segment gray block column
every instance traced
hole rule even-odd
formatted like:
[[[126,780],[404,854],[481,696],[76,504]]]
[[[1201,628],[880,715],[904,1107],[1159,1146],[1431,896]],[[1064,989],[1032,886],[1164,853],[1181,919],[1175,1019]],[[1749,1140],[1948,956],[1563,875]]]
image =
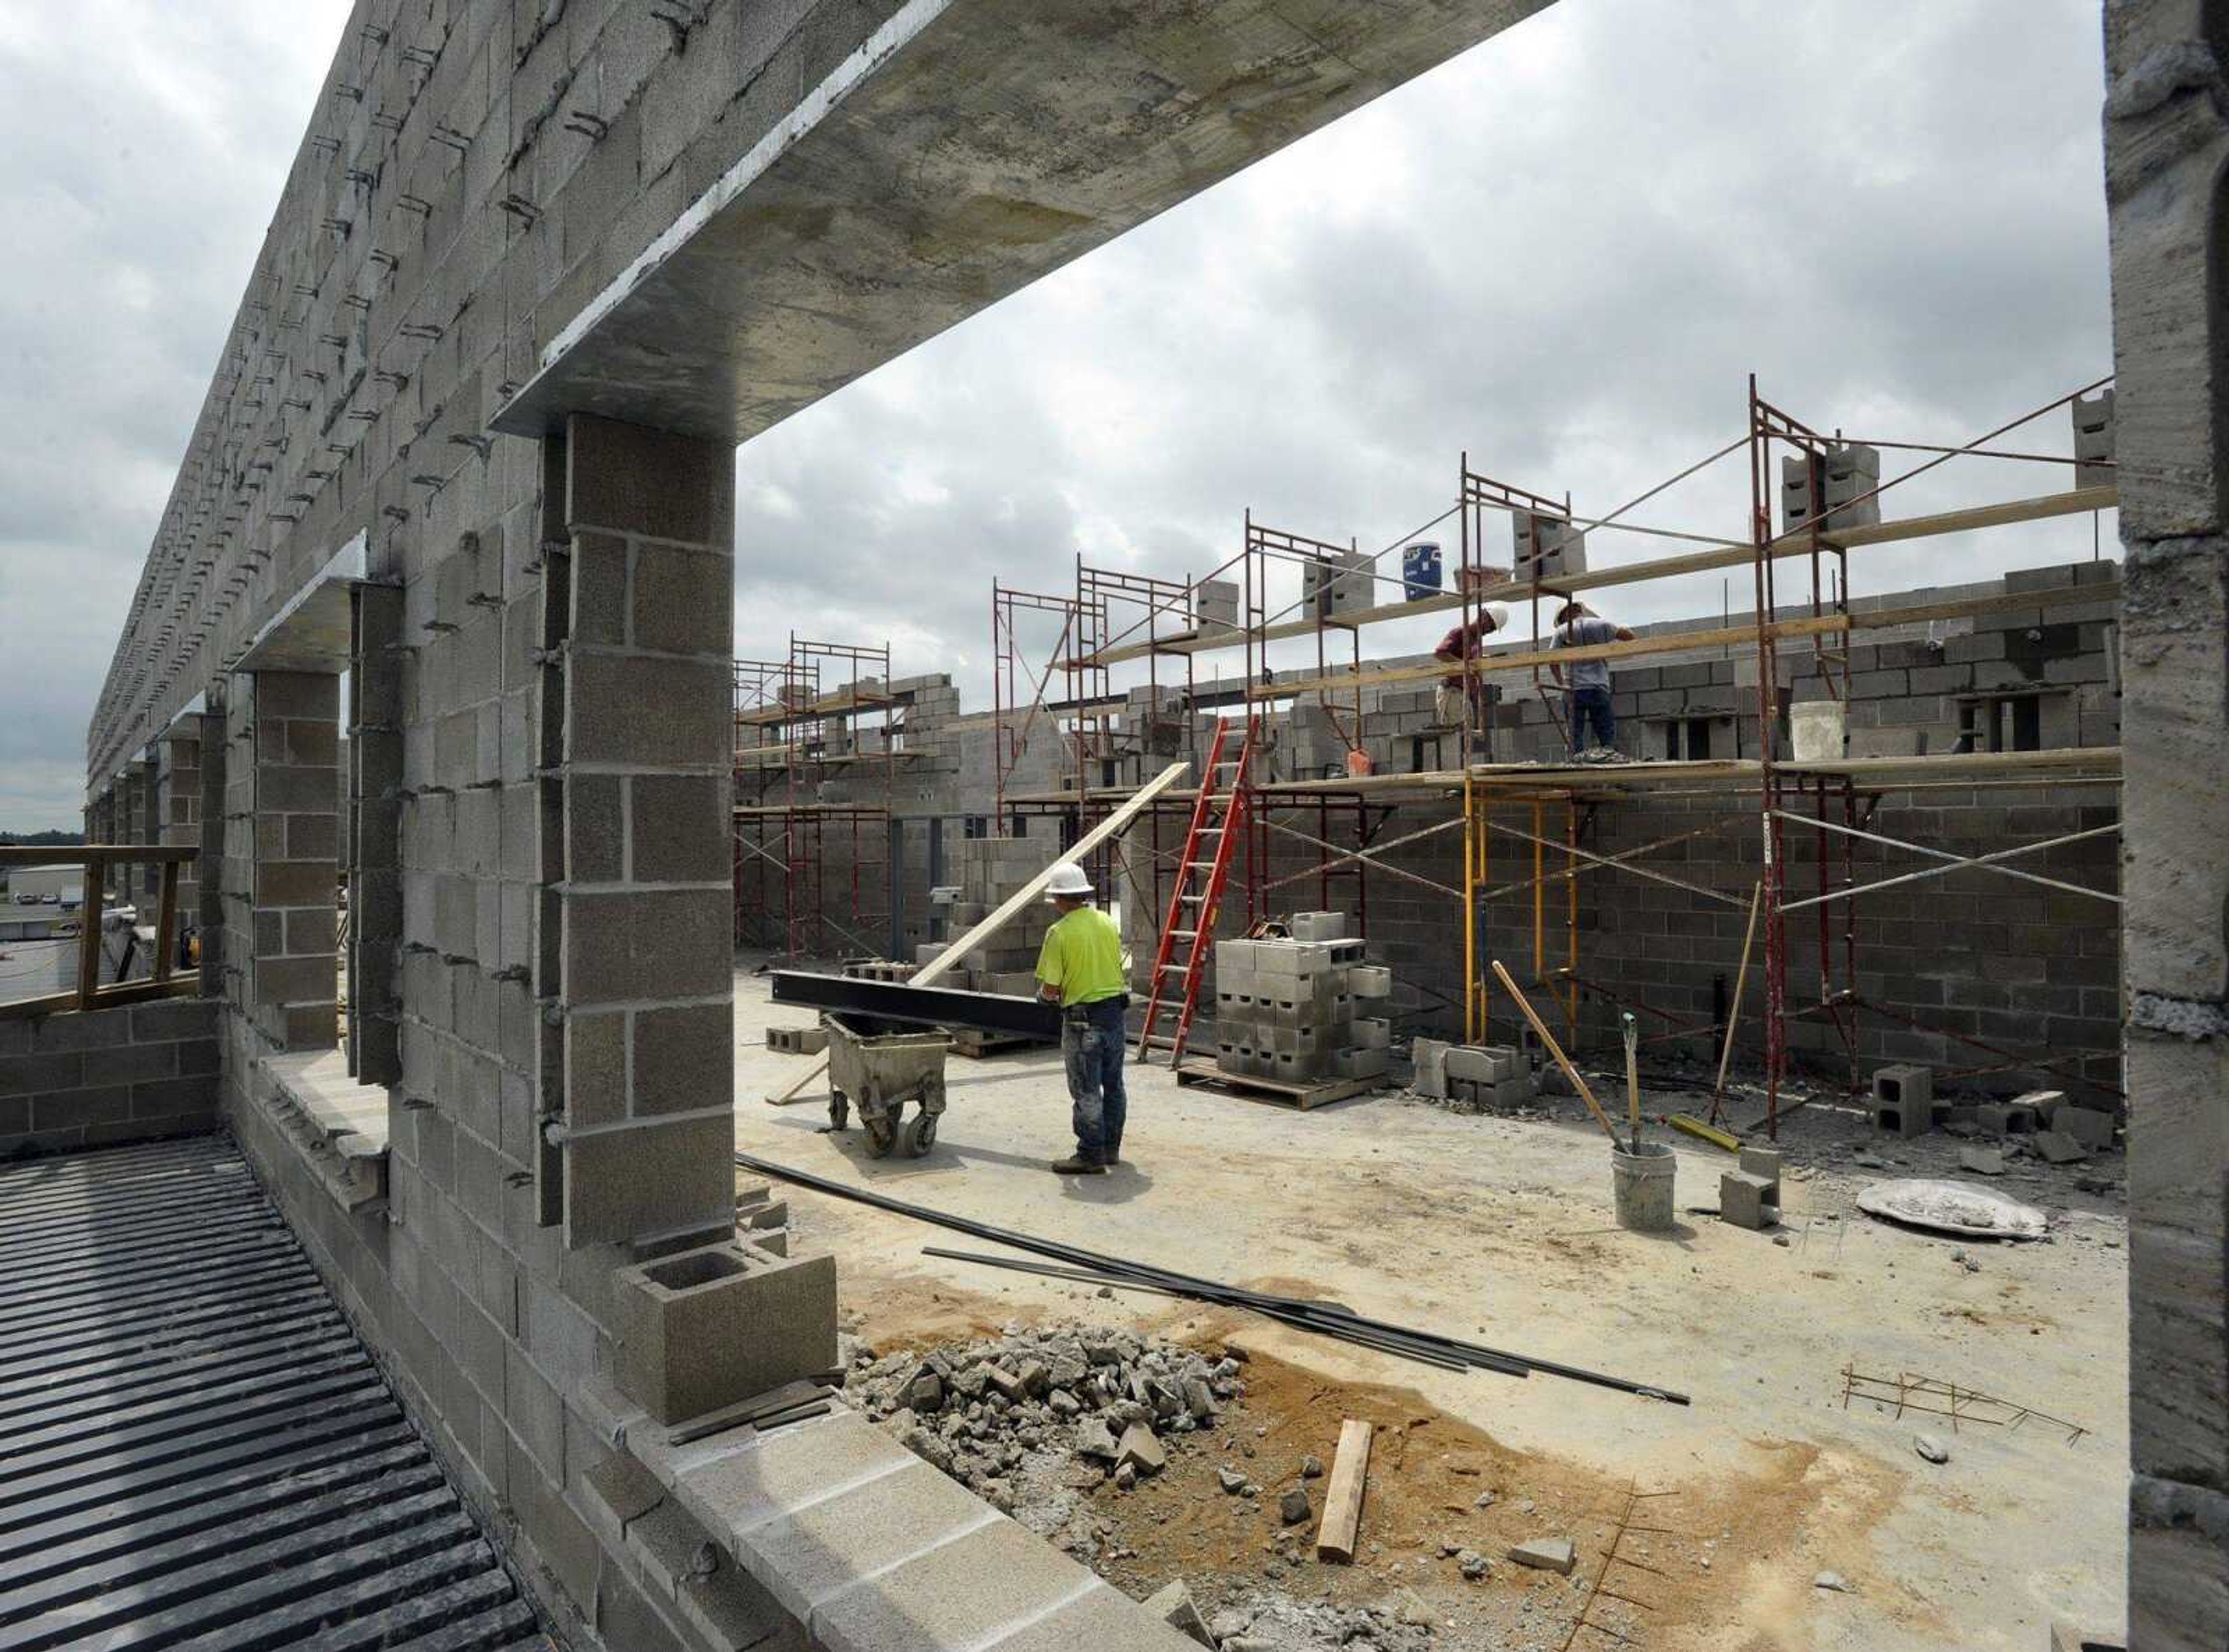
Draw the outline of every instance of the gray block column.
[[[403,764],[402,627],[404,596],[398,586],[364,583],[353,591],[348,742],[348,861],[350,902],[349,984],[349,1047],[352,1076],[366,1084],[391,1084],[400,1081],[400,950],[404,922],[400,858],[400,821]]]
[[[129,845],[143,845],[154,841],[153,828],[155,782],[154,764],[144,757],[129,764],[120,787],[123,812],[118,841]],[[123,862],[112,868],[118,899],[125,902],[138,902],[152,895],[152,866]]]
[[[2123,945],[2129,1128],[2131,1482],[2129,1644],[2151,1652],[2229,1645],[2229,843],[2222,830],[2223,775],[2229,773],[2229,543],[2222,485],[2229,472],[2229,323],[2225,323],[2224,168],[2229,162],[2229,85],[2223,72],[2229,16],[2202,0],[2115,0],[2106,7],[2107,93],[2104,127],[2115,334],[2121,533],[2126,554],[2121,636],[2124,807]]]
[[[158,743],[157,776],[155,804],[157,831],[152,840],[164,845],[199,848],[201,842],[202,716],[196,712],[178,718]],[[198,866],[189,860],[179,868],[176,916],[177,934],[181,936],[198,925]],[[159,898],[160,868],[154,868],[154,891]]]
[[[249,775],[253,825],[247,1002],[254,1025],[269,1047],[292,1051],[331,1048],[337,1045],[337,675],[265,671],[248,678],[253,750],[241,755]]]
[[[562,1215],[569,1246],[726,1227],[732,1221],[731,663],[733,646],[733,456],[727,446],[575,415],[564,438],[568,601],[562,684],[543,698],[544,752],[562,776],[544,858],[562,858],[555,903],[561,929],[557,974],[562,1021]]]

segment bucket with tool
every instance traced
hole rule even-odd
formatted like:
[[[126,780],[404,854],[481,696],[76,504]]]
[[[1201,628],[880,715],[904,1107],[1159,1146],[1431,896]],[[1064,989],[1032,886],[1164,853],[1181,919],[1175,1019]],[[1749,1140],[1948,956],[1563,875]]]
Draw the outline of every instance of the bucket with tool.
[[[1628,1098],[1629,1135],[1621,1141],[1611,1120],[1500,961],[1493,960],[1491,970],[1528,1021],[1544,1046],[1609,1137],[1612,1147],[1614,1204],[1619,1225],[1634,1231],[1667,1232],[1675,1231],[1675,1154],[1667,1144],[1641,1141],[1636,1024],[1629,1012],[1622,1017]]]

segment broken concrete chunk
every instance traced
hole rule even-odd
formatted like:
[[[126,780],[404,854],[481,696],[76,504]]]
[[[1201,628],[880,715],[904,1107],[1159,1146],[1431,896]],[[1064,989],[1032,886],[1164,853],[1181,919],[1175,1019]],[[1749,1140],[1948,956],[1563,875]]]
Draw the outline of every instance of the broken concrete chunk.
[[[1025,1363],[1017,1377],[1025,1393],[1033,1397],[1039,1397],[1049,1392],[1051,1385],[1050,1368],[1044,1361],[1033,1360]]]
[[[1507,1558],[1515,1564],[1537,1569],[1553,1571],[1568,1577],[1576,1564],[1576,1550],[1571,1540],[1558,1538],[1541,1538],[1528,1540],[1513,1546],[1507,1552]]]
[[[935,1371],[925,1368],[911,1380],[905,1391],[905,1402],[917,1412],[934,1412],[942,1408],[945,1394],[943,1380]]]
[[[1075,1449],[1077,1455],[1112,1462],[1119,1459],[1118,1445],[1105,1422],[1095,1417],[1087,1418],[1077,1426],[1075,1439]]]
[[[1814,1585],[1816,1589],[1837,1592],[1851,1592],[1851,1586],[1840,1572],[1831,1571],[1821,1571],[1815,1576]]]
[[[1486,1557],[1474,1550],[1464,1549],[1456,1556],[1459,1571],[1467,1580],[1477,1581],[1485,1578],[1489,1573],[1489,1564]],[[1568,1571],[1568,1565],[1563,1569]]]
[[[1184,1403],[1190,1415],[1197,1421],[1206,1422],[1215,1416],[1216,1408],[1211,1391],[1204,1381],[1198,1378],[1186,1378],[1182,1385]]]
[[[1184,1581],[1178,1578],[1143,1602],[1144,1608],[1197,1643],[1212,1649],[1217,1642],[1202,1617]]]
[[[1995,1148],[1964,1147],[1960,1150],[1958,1159],[1961,1168],[1973,1173],[1988,1176],[1998,1176],[2005,1173],[2005,1162],[2002,1152]]]
[[[1228,1466],[1217,1469],[1217,1479],[1223,1491],[1228,1495],[1236,1495],[1243,1492],[1247,1483],[1245,1476]]]
[[[1931,1463],[1946,1463],[1950,1459],[1950,1454],[1948,1447],[1935,1436],[1922,1433],[1915,1437],[1914,1445],[1917,1453],[1924,1460]]]
[[[1325,1470],[1320,1457],[1312,1454],[1304,1457],[1300,1471],[1303,1478],[1312,1479],[1321,1477]]]
[[[1280,1501],[1280,1514],[1282,1523],[1288,1526],[1301,1523],[1310,1518],[1312,1511],[1309,1497],[1305,1490],[1295,1488],[1282,1494]]]
[[[1152,1430],[1140,1423],[1127,1428],[1121,1437],[1116,1455],[1118,1463],[1132,1466],[1139,1474],[1148,1475],[1159,1472],[1167,1464],[1166,1450]]]
[[[1026,1397],[1026,1388],[1021,1377],[1002,1366],[995,1366],[988,1371],[987,1379],[992,1389],[1010,1402],[1018,1402]]]
[[[2085,1160],[2089,1155],[2088,1150],[2072,1136],[2054,1129],[2036,1132],[2029,1140],[2033,1151],[2049,1162],[2058,1164],[2075,1162]]]

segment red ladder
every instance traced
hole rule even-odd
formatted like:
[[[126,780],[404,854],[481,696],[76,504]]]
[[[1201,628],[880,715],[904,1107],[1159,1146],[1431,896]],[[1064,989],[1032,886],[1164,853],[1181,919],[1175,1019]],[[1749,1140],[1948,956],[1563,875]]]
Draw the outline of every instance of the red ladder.
[[[1223,760],[1230,722],[1220,718],[1185,839],[1153,970],[1148,1002],[1138,1045],[1138,1059],[1146,1061],[1153,1049],[1157,1020],[1165,1007],[1175,1006],[1178,1018],[1173,1036],[1163,1035],[1171,1050],[1170,1066],[1180,1064],[1195,1015],[1203,967],[1211,955],[1217,913],[1234,849],[1243,836],[1249,795],[1249,768],[1256,721],[1249,716],[1237,758]],[[1174,958],[1179,942],[1185,943],[1182,962]]]

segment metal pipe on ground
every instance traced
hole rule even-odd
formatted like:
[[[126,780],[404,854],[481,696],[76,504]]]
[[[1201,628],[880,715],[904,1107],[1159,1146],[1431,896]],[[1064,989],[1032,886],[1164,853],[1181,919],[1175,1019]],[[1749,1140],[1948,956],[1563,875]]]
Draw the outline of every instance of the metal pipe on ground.
[[[733,1162],[760,1175],[925,1222],[1105,1276],[1108,1282],[1132,1280],[1211,1303],[1244,1308],[1303,1329],[1393,1353],[1413,1347],[1424,1355],[1516,1376],[1545,1374],[1682,1405],[1692,1403],[1685,1394],[1603,1373],[1525,1356],[1362,1316],[1340,1307],[1265,1294],[1094,1252],[913,1205],[746,1154],[736,1153]]]

